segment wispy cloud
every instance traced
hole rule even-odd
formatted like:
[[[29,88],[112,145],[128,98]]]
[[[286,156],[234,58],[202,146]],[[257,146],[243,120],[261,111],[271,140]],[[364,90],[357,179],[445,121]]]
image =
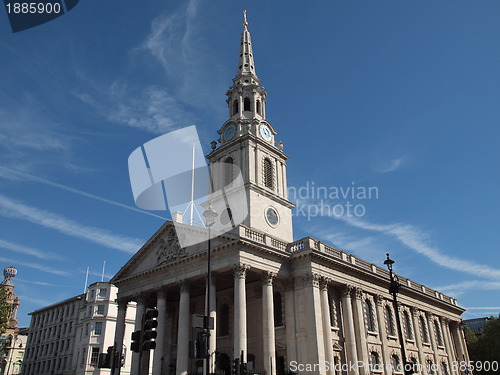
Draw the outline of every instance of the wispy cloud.
[[[77,194],[96,200],[130,210],[138,212],[164,220],[166,220],[166,218],[147,211],[141,210],[137,208],[104,198],[55,182],[39,177],[10,168],[0,166],[0,177],[16,181],[21,180],[25,180],[32,181],[40,183]]]
[[[0,257],[0,262],[2,262],[6,264],[15,264],[45,272],[60,276],[69,276],[70,274],[69,272],[61,270],[61,269],[50,267],[41,264],[31,263],[22,261],[12,260],[14,259]]]
[[[97,227],[86,226],[60,215],[34,207],[26,205],[18,201],[9,198],[0,194],[0,215],[7,217],[21,219],[55,230],[72,237],[80,238],[105,247],[122,251],[132,254],[140,248],[144,242],[140,239],[117,235]]]
[[[380,233],[391,236],[399,241],[410,249],[420,254],[425,256],[433,262],[443,267],[470,274],[475,276],[479,275],[487,278],[496,279],[500,279],[500,270],[489,266],[479,264],[468,260],[455,258],[445,254],[439,249],[429,245],[429,237],[426,233],[412,225],[406,224],[391,224],[387,225],[371,223],[357,218],[350,218],[345,216],[340,218],[348,224],[354,227]]]
[[[392,158],[394,159],[380,161],[380,160],[373,162],[375,163],[374,168],[375,172],[378,173],[389,173],[401,169],[406,162],[408,157],[404,156],[400,156],[402,157]]]
[[[468,307],[465,309],[470,310],[500,310],[500,306],[496,307]]]
[[[110,85],[109,90],[104,90],[99,94],[83,92],[84,91],[74,91],[73,94],[81,100],[95,109],[104,117],[111,122],[124,125],[154,134],[162,134],[180,127],[189,125],[192,121],[191,116],[184,110],[184,106],[166,89],[153,85],[148,86],[143,89],[134,89],[122,82],[116,81]]]
[[[460,282],[459,283],[435,287],[435,289],[443,292],[444,293],[449,293],[455,295],[463,294],[467,291],[476,290],[476,291],[481,290],[490,290],[500,291],[500,281],[495,281],[473,280],[468,281]]]
[[[15,252],[32,256],[41,259],[48,260],[52,259],[61,261],[66,260],[63,256],[52,252],[44,251],[21,245],[4,240],[0,239],[0,248],[2,248]]]

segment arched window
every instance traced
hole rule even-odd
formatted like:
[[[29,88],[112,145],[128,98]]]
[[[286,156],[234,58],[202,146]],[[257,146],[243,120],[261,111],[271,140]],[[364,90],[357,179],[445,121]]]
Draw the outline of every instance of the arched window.
[[[366,322],[368,331],[372,332],[376,332],[375,321],[373,311],[373,307],[371,301],[367,299],[365,301],[366,318]]]
[[[396,354],[393,354],[391,357],[392,366],[393,370],[394,373],[398,372],[402,372],[402,368],[400,363],[399,358]]]
[[[232,115],[234,115],[238,113],[239,111],[238,101],[236,98],[233,102],[232,109]]]
[[[273,296],[274,312],[274,323],[275,327],[278,327],[283,326],[283,315],[282,302],[281,293],[279,292],[275,292]]]
[[[437,342],[438,346],[444,346],[440,328],[439,324],[437,320],[434,320],[434,325],[436,334]]]
[[[274,187],[274,172],[272,163],[270,159],[265,157],[264,162],[264,166],[263,170],[264,174],[264,185],[268,188],[273,189]]]
[[[379,371],[380,369],[380,365],[379,356],[377,352],[373,351],[370,354],[370,363],[372,372],[375,371]]]
[[[230,186],[234,178],[233,173],[233,167],[234,161],[232,157],[227,157],[224,161],[224,187]]]
[[[433,375],[435,372],[435,367],[432,361],[431,360],[427,360],[427,367],[428,373],[429,375]]]
[[[250,98],[246,97],[244,100],[244,111],[251,111],[250,100]]]
[[[442,362],[441,364],[442,370],[442,374],[445,375],[449,375],[448,364],[446,362]]]
[[[395,331],[394,318],[390,306],[386,305],[385,310],[386,310],[387,328],[388,335],[393,336],[395,336],[396,332]]]
[[[220,308],[219,315],[216,321],[220,324],[219,325],[217,333],[220,336],[228,336],[229,334],[229,308],[228,304],[223,304]]]
[[[260,115],[262,115],[261,110],[261,104],[260,100],[257,100],[256,104],[257,106],[257,113]]]
[[[425,320],[423,316],[420,316],[420,321],[422,332],[423,342],[425,343],[429,343],[429,338],[427,326]]]
[[[407,340],[413,340],[413,334],[412,330],[411,321],[408,311],[404,311],[404,320]]]

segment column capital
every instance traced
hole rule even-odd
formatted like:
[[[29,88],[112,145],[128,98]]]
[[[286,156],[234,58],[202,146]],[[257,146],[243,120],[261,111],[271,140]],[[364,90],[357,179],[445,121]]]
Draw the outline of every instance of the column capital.
[[[374,299],[375,303],[379,306],[382,306],[384,301],[385,300],[383,295],[379,294],[375,294],[377,295],[374,295]]]
[[[215,272],[211,272],[210,275],[210,281],[211,285],[215,285],[216,281],[216,276]],[[204,275],[205,284],[208,284],[208,273],[207,271]]]
[[[417,307],[413,306],[411,306],[410,309],[411,313],[415,316],[418,316],[420,312],[420,311]]]
[[[163,298],[161,299],[166,299],[167,295],[167,292],[165,288],[163,287],[159,287],[157,288],[156,289],[156,294],[158,299]]]
[[[274,280],[277,274],[269,271],[266,271],[262,276],[261,280],[263,286],[272,286]]]
[[[307,274],[302,274],[302,279],[305,286],[319,287],[319,285],[320,275],[316,273],[305,273]]]
[[[352,293],[355,288],[353,285],[347,284],[341,289],[342,297],[346,298],[350,298],[352,297]]]
[[[180,289],[180,292],[189,292],[190,288],[190,287],[189,283],[187,279],[181,279],[183,280],[179,280],[177,283]]]
[[[427,319],[432,320],[434,316],[435,315],[428,311],[425,311],[425,315]]]
[[[146,301],[146,299],[144,295],[140,293],[134,295],[134,299],[137,303],[139,305],[144,305]]]
[[[234,277],[236,279],[244,279],[246,278],[246,274],[247,270],[251,267],[249,265],[241,263],[237,264],[236,263],[233,267]]]
[[[357,300],[361,300],[363,297],[363,289],[359,287],[355,287],[354,290],[355,294],[353,295],[355,295],[355,299]]]
[[[129,299],[129,298],[124,297],[120,297],[116,299],[117,305],[118,305],[118,309],[122,309],[126,308],[130,300]]]
[[[328,277],[321,276],[319,279],[319,285],[321,290],[327,290],[331,279],[327,278]]]

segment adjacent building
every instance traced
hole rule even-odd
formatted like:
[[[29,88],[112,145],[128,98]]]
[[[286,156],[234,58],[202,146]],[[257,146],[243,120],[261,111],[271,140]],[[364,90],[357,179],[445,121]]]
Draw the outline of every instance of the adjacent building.
[[[109,369],[101,369],[97,368],[99,353],[105,353],[108,347],[114,344],[113,340],[117,313],[116,297],[117,287],[107,282],[100,282],[90,285],[85,293],[32,312],[23,370],[23,375],[62,374],[109,374]],[[134,304],[129,304],[130,316],[125,322],[126,326],[133,326]],[[129,374],[130,356],[126,355],[125,364],[122,373]],[[129,341],[125,340],[123,345],[128,345]]]
[[[10,305],[10,310],[6,330],[0,335],[0,375],[13,375],[20,374],[23,360],[27,337],[27,328],[18,328],[17,313],[20,303],[19,297],[16,296],[14,292],[15,287],[13,280],[17,273],[16,267],[6,267],[3,271],[4,279],[0,285],[0,288],[6,292],[7,300],[7,304]]]
[[[157,346],[155,351],[132,355],[131,374],[200,374],[205,365],[212,372],[230,374],[233,359],[242,357],[250,370],[282,375],[288,372],[329,375],[401,374],[402,355],[396,325],[396,315],[401,318],[407,359],[419,366],[419,374],[459,375],[458,362],[469,359],[460,323],[463,310],[455,299],[399,275],[401,287],[398,310],[394,310],[391,296],[388,292],[389,275],[388,271],[311,237],[294,240],[292,229],[292,205],[287,196],[287,156],[282,142],[276,142],[277,129],[266,118],[267,94],[257,76],[251,40],[245,19],[240,45],[237,74],[227,94],[228,118],[218,130],[218,141],[212,143],[212,151],[207,157],[211,164],[222,162],[238,166],[241,171],[250,214],[242,224],[211,240],[212,273],[207,276],[207,242],[181,249],[174,224],[168,220],[122,268],[110,281],[119,288],[115,341],[120,348],[129,336],[130,302],[136,302],[135,328],[140,329],[146,309],[155,307],[159,310]],[[192,357],[192,347],[201,329],[193,327],[192,314],[204,315],[206,286],[210,277],[209,312],[216,322],[209,339],[210,355],[208,363]],[[227,168],[214,176],[214,187],[218,189],[231,185],[233,169]],[[184,228],[183,235],[206,236],[206,230],[176,222]],[[228,208],[220,211],[216,220],[231,220],[232,212]],[[182,215],[173,215],[180,221]]]

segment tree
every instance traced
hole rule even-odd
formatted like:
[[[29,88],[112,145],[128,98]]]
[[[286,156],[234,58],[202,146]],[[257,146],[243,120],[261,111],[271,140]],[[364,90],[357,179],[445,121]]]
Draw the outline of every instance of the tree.
[[[479,336],[475,335],[468,327],[465,330],[466,339],[469,352],[470,359],[477,364],[473,366],[476,370],[474,375],[489,375],[500,374],[500,370],[494,371],[490,368],[485,367],[487,363],[490,365],[495,361],[500,364],[500,318],[491,317],[486,323],[483,333]],[[481,366],[487,369],[482,368],[480,369]]]
[[[5,332],[9,322],[11,313],[11,306],[8,302],[8,297],[7,290],[4,288],[0,288],[0,335],[1,335]]]

